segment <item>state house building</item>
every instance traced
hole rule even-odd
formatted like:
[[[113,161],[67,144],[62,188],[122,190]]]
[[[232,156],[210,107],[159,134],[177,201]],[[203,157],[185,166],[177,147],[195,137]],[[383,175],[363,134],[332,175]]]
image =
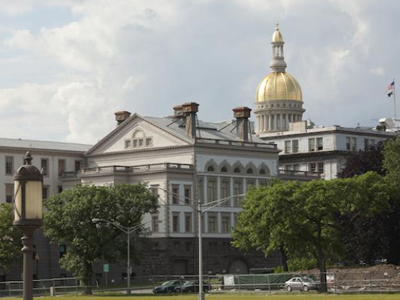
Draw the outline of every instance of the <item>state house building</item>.
[[[203,233],[204,272],[209,274],[238,273],[247,273],[250,268],[274,267],[281,264],[279,252],[266,257],[259,252],[244,254],[230,245],[230,233],[236,222],[243,198],[238,196],[244,194],[249,187],[256,187],[267,184],[270,179],[277,176],[285,180],[333,179],[344,164],[346,153],[359,150],[370,144],[392,137],[393,133],[368,129],[317,126],[302,120],[304,111],[301,88],[295,78],[286,72],[282,34],[277,26],[272,38],[271,72],[260,83],[257,90],[255,108],[256,130],[250,121],[251,108],[245,107],[232,108],[233,120],[217,123],[203,122],[198,117],[201,113],[201,105],[191,102],[172,107],[168,117],[148,117],[123,111],[114,113],[117,124],[114,130],[93,145],[0,138],[0,191],[2,202],[11,202],[13,198],[13,172],[22,164],[25,152],[29,150],[33,157],[32,163],[43,170],[44,179],[43,198],[56,194],[77,184],[101,185],[146,183],[158,199],[159,208],[157,213],[144,216],[143,222],[148,222],[151,234],[146,237],[149,243],[143,244],[141,263],[133,266],[132,276],[172,274],[194,274],[198,273],[197,215],[192,207],[199,201],[205,204],[224,198],[233,197],[203,214]],[[52,245],[38,230],[35,235],[36,251],[35,278],[52,278],[72,276],[58,266],[58,259],[68,252],[68,244]],[[126,279],[125,261],[119,265],[111,265],[108,279],[117,282]],[[21,270],[16,266],[9,274],[1,274],[0,281],[21,279]],[[101,280],[102,269],[100,262],[95,271],[97,281]]]

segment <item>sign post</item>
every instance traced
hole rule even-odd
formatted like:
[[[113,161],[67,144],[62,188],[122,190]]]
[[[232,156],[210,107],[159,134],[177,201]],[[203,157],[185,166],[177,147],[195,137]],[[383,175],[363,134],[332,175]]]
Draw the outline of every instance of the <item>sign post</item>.
[[[103,264],[103,271],[105,274],[105,285],[107,289],[108,282],[107,273],[108,275],[109,269],[109,264]]]

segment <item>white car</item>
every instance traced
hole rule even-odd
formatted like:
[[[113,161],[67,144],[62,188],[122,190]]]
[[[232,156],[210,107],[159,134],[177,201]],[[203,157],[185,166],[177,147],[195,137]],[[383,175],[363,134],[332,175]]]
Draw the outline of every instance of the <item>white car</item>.
[[[306,291],[313,290],[318,290],[318,286],[316,282],[312,279],[308,277],[294,277],[289,280],[285,282],[285,288],[289,293],[293,290],[298,290],[308,292]]]

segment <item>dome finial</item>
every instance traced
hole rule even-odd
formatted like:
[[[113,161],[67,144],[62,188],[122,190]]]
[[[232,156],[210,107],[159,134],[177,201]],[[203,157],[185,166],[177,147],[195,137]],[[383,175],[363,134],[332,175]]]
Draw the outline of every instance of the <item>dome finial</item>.
[[[279,31],[279,23],[280,22],[276,21],[275,26],[275,30],[278,31]]]

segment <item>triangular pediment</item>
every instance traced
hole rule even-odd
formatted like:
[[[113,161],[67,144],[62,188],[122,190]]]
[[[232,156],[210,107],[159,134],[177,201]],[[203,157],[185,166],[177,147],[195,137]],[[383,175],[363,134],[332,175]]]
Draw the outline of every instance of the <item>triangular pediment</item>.
[[[89,155],[94,155],[136,150],[153,149],[187,145],[192,143],[190,141],[168,129],[141,116],[137,114],[134,114],[92,147],[86,154]]]

